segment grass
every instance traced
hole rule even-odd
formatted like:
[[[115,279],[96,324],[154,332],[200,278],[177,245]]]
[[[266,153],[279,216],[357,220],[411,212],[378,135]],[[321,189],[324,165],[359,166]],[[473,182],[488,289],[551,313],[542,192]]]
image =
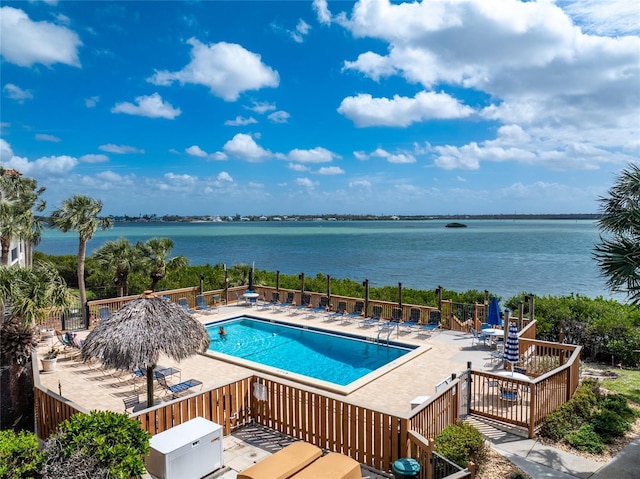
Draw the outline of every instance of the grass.
[[[607,379],[602,381],[602,386],[606,389],[624,395],[628,400],[640,405],[640,369],[613,369],[619,376],[615,379]]]

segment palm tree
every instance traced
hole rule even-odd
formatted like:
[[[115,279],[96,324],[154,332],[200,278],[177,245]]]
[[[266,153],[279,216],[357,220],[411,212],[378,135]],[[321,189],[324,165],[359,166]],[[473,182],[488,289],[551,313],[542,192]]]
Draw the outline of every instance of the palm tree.
[[[149,274],[151,280],[150,291],[155,291],[157,285],[166,275],[168,271],[176,270],[188,265],[188,259],[183,256],[168,258],[169,255],[175,243],[169,238],[152,238],[143,243],[138,243],[135,248],[139,250],[144,265],[144,269],[150,271]]]
[[[102,202],[84,195],[75,195],[63,201],[62,206],[53,212],[51,218],[52,225],[64,232],[68,232],[72,230],[77,231],[79,235],[79,244],[77,262],[77,274],[83,315],[86,315],[86,289],[84,277],[84,272],[87,242],[93,238],[93,236],[98,228],[105,230],[113,227],[113,220],[110,218],[99,218],[98,216],[102,209]]]
[[[130,272],[140,269],[138,257],[134,248],[125,237],[118,240],[107,242],[95,251],[92,256],[99,266],[108,270],[114,271],[114,276],[113,280],[118,289],[118,296],[120,297],[128,295],[128,277]]]
[[[608,278],[607,283],[611,291],[626,292],[631,304],[640,304],[640,166],[636,164],[631,164],[620,173],[614,185],[608,192],[608,196],[600,198],[602,216],[597,223],[601,231],[600,243],[595,245],[594,257],[598,264],[602,274]]]
[[[39,198],[46,188],[37,188],[37,181],[31,178],[22,177],[16,170],[6,170],[0,166],[0,245],[1,249],[0,260],[0,265],[5,265],[9,263],[9,255],[12,239],[19,239],[23,242],[25,249],[25,264],[31,265],[31,246],[39,242],[41,229],[39,220],[35,218],[33,211],[43,212],[47,204]]]
[[[25,399],[26,394],[27,368],[33,351],[37,343],[37,325],[47,317],[49,307],[65,307],[70,301],[70,294],[63,280],[52,265],[47,263],[37,263],[32,267],[9,266],[0,268],[0,307],[5,313],[0,330],[0,349],[3,358],[9,365],[11,401],[14,416],[19,418],[27,412],[27,406],[32,406]]]

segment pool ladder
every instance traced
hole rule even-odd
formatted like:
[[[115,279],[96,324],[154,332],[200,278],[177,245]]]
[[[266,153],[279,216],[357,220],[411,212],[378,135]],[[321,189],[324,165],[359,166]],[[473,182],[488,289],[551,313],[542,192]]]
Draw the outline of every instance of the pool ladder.
[[[388,345],[390,336],[394,330],[398,327],[398,323],[394,322],[389,322],[385,324],[384,324],[379,328],[376,342],[380,344],[380,336],[385,330],[387,334],[386,337],[387,346]]]

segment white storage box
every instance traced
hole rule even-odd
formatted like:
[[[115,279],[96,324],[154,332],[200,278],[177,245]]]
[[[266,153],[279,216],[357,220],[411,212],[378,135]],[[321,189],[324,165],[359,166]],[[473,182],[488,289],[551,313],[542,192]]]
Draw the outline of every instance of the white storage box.
[[[152,476],[161,479],[199,479],[215,471],[223,466],[222,427],[215,423],[200,417],[198,417],[153,436],[150,440],[150,453],[145,459],[147,470]]]

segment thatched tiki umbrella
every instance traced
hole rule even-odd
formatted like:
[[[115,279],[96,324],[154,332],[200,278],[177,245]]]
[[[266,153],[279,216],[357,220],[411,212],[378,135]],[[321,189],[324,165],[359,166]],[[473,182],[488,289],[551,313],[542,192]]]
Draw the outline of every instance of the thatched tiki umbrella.
[[[81,350],[83,359],[95,358],[101,361],[106,367],[133,371],[139,369],[146,372],[147,382],[147,407],[153,406],[154,402],[153,386],[154,372],[159,356],[163,354],[178,361],[204,351],[209,347],[210,339],[204,326],[177,304],[159,297],[155,297],[151,291],[146,291],[141,297],[126,304],[98,324],[94,330],[89,333]]]

